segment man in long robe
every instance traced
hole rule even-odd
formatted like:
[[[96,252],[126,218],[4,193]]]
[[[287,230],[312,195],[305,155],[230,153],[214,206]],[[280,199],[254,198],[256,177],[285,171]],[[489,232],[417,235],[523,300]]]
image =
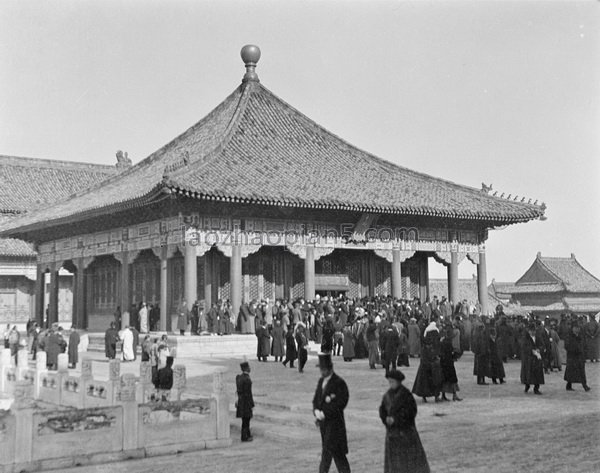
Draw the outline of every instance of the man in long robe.
[[[74,325],[72,326],[68,344],[68,362],[70,368],[75,368],[78,362],[78,356],[80,340],[80,336]]]
[[[237,393],[236,412],[236,417],[242,419],[241,438],[242,442],[252,441],[253,439],[250,429],[250,421],[252,417],[252,410],[254,407],[254,403],[252,393],[252,382],[249,375],[251,370],[248,362],[244,362],[240,364],[243,373],[236,376],[236,389]]]
[[[122,347],[123,357],[123,361],[133,361],[135,357],[133,347],[133,342],[134,340],[133,333],[128,326],[119,333],[119,338],[123,341]]]
[[[386,427],[384,467],[384,473],[426,473],[430,471],[425,452],[415,425],[415,419],[417,412],[417,407],[413,396],[409,390],[401,384],[404,376],[400,371],[392,370],[386,376],[390,382],[390,388],[384,395],[379,411],[380,418]]]
[[[105,356],[109,359],[115,359],[116,353],[116,346],[119,336],[114,323],[115,322],[111,322],[109,327],[105,333]]]

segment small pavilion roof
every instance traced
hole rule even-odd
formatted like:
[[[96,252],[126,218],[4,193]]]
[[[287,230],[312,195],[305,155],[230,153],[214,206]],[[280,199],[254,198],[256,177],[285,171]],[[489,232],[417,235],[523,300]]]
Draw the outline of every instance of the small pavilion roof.
[[[21,235],[35,229],[55,226],[150,203],[166,194],[175,194],[195,199],[303,208],[343,210],[485,221],[495,226],[524,222],[544,216],[545,207],[496,197],[474,188],[461,185],[396,165],[357,148],[322,127],[279,98],[256,80],[251,78],[244,82],[207,116],[170,142],[136,165],[94,187],[57,204],[13,220],[2,228],[3,235]]]
[[[600,294],[600,281],[585,269],[577,260],[573,254],[569,257],[543,257],[539,252],[536,258],[532,265],[525,273],[515,284],[512,288],[505,288],[505,291],[515,294],[529,293],[556,292],[581,293],[596,293]]]

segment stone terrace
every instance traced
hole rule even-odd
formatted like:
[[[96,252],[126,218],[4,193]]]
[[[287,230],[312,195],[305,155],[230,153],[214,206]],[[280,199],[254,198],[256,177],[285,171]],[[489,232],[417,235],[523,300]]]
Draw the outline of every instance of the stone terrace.
[[[543,396],[525,395],[519,381],[520,362],[512,361],[506,365],[507,385],[476,386],[471,376],[473,357],[469,352],[456,364],[464,402],[439,404],[418,402],[417,426],[433,472],[479,473],[484,471],[504,473],[533,472],[575,472],[588,473],[600,471],[600,456],[596,445],[600,432],[600,364],[587,364],[586,368],[592,391],[586,394],[577,384],[577,392],[567,394],[561,372],[546,375],[546,385],[542,387]],[[315,357],[310,357],[304,375],[273,362],[261,363],[251,360],[254,396],[257,405],[252,425],[255,442],[242,444],[239,440],[239,419],[231,418],[233,443],[231,448],[124,462],[69,470],[74,473],[125,472],[129,473],[198,471],[231,473],[312,472],[317,471],[320,452],[319,433],[313,423],[310,405],[318,376]],[[350,450],[349,459],[354,472],[366,473],[383,471],[383,430],[376,411],[387,385],[382,369],[369,371],[366,359],[345,363],[339,358],[334,361],[336,370],[349,384],[350,400],[346,413]],[[188,360],[188,392],[202,394],[211,390],[210,373],[221,366],[227,366],[230,372],[225,376],[228,390],[233,400],[235,375],[238,371],[238,360]],[[407,377],[405,384],[411,388],[419,361],[411,359],[411,367],[403,369]]]

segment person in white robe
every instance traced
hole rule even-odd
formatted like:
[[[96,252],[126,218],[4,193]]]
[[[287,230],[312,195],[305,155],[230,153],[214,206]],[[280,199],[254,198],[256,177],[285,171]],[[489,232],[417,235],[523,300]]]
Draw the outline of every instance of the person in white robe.
[[[134,339],[133,332],[127,327],[119,332],[119,336],[122,341],[122,347],[123,361],[132,361],[135,359],[134,354],[133,345]]]
[[[148,317],[148,313],[147,304],[144,302],[141,307],[139,311],[140,333],[145,334],[149,333]]]

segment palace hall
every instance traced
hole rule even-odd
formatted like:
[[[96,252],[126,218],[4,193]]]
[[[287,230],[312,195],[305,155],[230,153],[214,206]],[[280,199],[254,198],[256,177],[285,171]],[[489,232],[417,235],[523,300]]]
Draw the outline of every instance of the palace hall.
[[[58,320],[58,277],[62,267],[73,274],[73,324],[91,331],[105,331],[118,305],[124,310],[142,301],[160,306],[160,330],[170,330],[178,306],[198,300],[205,309],[218,300],[230,300],[236,314],[242,303],[260,299],[313,300],[316,294],[345,295],[351,299],[382,295],[408,299],[429,297],[428,264],[430,258],[447,267],[449,301],[458,302],[458,264],[476,265],[478,295],[483,313],[489,313],[485,246],[489,229],[544,218],[545,206],[493,196],[488,190],[469,187],[398,166],[359,149],[320,126],[264,87],[256,71],[261,51],[255,46],[245,46],[241,51],[246,70],[240,85],[203,119],[140,162],[52,204],[11,218],[0,229],[0,236],[32,242],[37,252],[36,317],[41,323],[47,305],[49,324]],[[50,291],[47,297],[43,287],[45,273],[49,273]]]

